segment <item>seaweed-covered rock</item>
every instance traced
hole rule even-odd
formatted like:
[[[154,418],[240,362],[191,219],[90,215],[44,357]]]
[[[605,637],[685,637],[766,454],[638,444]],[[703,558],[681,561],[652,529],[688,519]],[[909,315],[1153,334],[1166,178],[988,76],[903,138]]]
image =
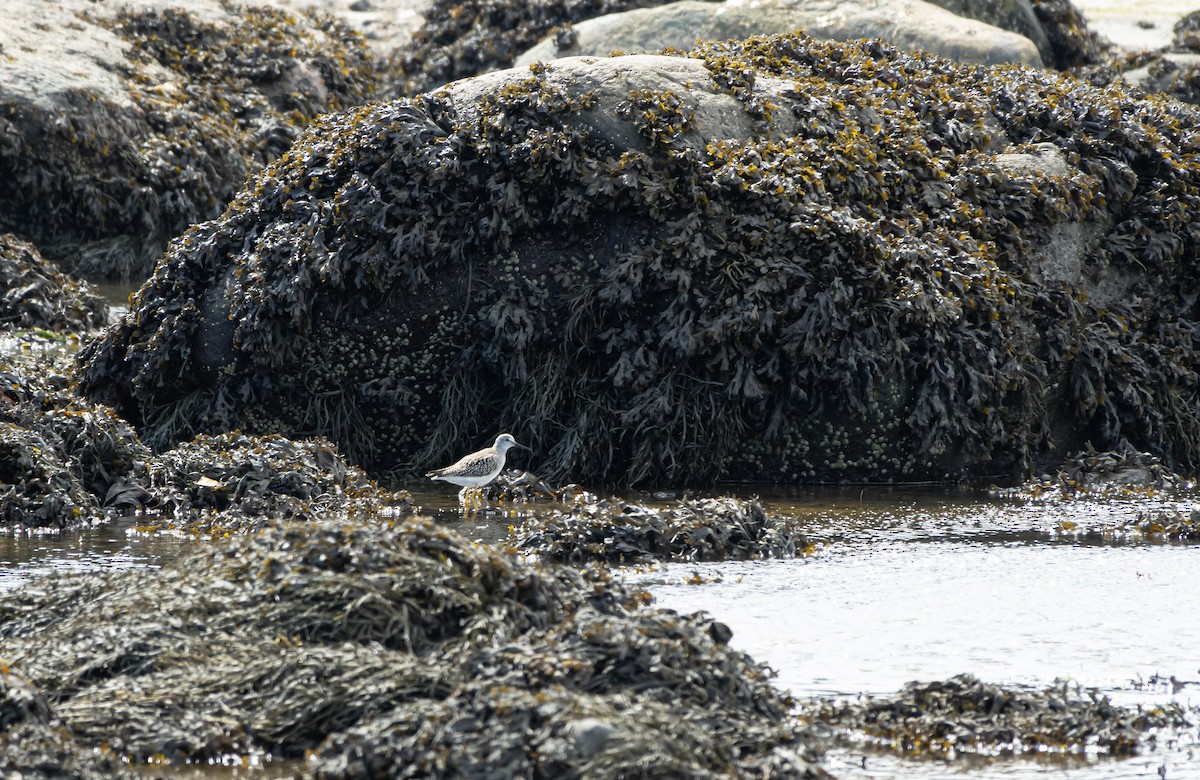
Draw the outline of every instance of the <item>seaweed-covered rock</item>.
[[[392,67],[398,75],[397,93],[413,95],[430,90],[459,79],[509,67],[517,56],[556,28],[567,37],[573,23],[625,10],[659,5],[670,0],[465,0],[433,0],[423,10],[424,24],[414,35],[412,45],[399,50]]]
[[[1138,65],[1120,73],[1120,78],[1147,91],[1165,94],[1179,100],[1194,104],[1200,103],[1200,53],[1180,53],[1166,52],[1143,55],[1137,58]]]
[[[248,177],[290,146],[299,130],[319,114],[361,103],[373,91],[375,71],[359,34],[329,16],[308,11],[288,12],[268,4],[240,6],[215,0],[173,0],[145,8],[74,0],[10,6],[0,21],[0,178],[10,185],[0,189],[0,228],[16,232],[87,277],[143,276],[169,240],[194,222],[217,216]]]
[[[659,560],[705,561],[736,560],[794,556],[805,552],[808,542],[796,519],[768,515],[759,502],[724,498],[685,500],[664,509],[614,499],[599,500],[586,494],[575,499],[575,505],[570,510],[538,514],[510,532],[511,541],[520,549],[535,552],[551,560],[577,563],[589,560],[628,563]]]
[[[1200,11],[1193,11],[1180,19],[1173,27],[1173,38],[1171,48],[1176,51],[1200,53]]]
[[[1181,705],[1131,709],[1113,704],[1109,698],[1064,682],[1042,690],[986,684],[970,675],[960,675],[944,681],[908,684],[899,694],[887,697],[868,697],[852,702],[827,701],[808,706],[804,717],[848,730],[843,736],[853,742],[862,741],[901,752],[917,754],[1014,753],[1101,753],[1128,756],[1156,742],[1155,730],[1163,727],[1187,728],[1191,725]]]
[[[381,489],[358,468],[349,466],[333,445],[323,439],[293,440],[279,436],[253,437],[234,432],[216,436],[203,435],[148,460],[145,484],[130,480],[119,487],[128,502],[154,510],[141,524],[141,528],[218,535],[255,530],[273,519],[313,519],[358,511],[403,513],[411,509],[407,493],[389,493]]]
[[[1077,520],[1062,521],[1057,527],[1047,533],[1051,538],[1076,543],[1083,542],[1095,544],[1179,544],[1192,545],[1200,543],[1200,510],[1192,510],[1186,513],[1177,511],[1154,511],[1138,512],[1133,518],[1120,518],[1113,522],[1099,522],[1086,515]]]
[[[43,257],[35,246],[7,233],[0,236],[0,328],[34,328],[54,330],[86,331],[102,327],[108,321],[108,306],[86,282],[75,281],[64,274],[51,262]]]
[[[670,4],[607,15],[572,25],[570,36],[551,35],[515,59],[516,66],[575,55],[603,56],[614,51],[634,53],[656,52],[667,47],[689,49],[699,40],[722,40],[803,30],[814,38],[846,41],[861,38],[880,38],[900,48],[930,52],[966,63],[1043,65],[1035,43],[1026,37],[952,12],[926,0],[832,0],[798,3],[782,0],[749,4],[736,0],[724,3],[684,0]]]
[[[0,355],[0,484],[0,528],[20,527],[60,530],[79,526],[105,518],[106,497],[115,482],[141,472],[141,464],[150,454],[131,427],[110,409],[79,397],[69,376],[70,359],[64,355],[37,357],[21,355]]]
[[[786,718],[791,700],[771,685],[768,670],[723,642],[729,637],[703,615],[684,617],[644,605],[644,595],[608,578],[601,569],[545,568],[491,547],[477,545],[425,519],[407,521],[278,523],[153,571],[137,570],[59,576],[0,593],[0,641],[8,655],[45,694],[82,744],[108,744],[115,753],[136,760],[155,755],[195,761],[253,749],[293,758],[325,741],[313,772],[322,776],[400,776],[412,765],[433,776],[470,776],[491,755],[493,770],[509,767],[514,776],[561,777],[595,765],[618,747],[604,737],[639,733],[623,748],[649,765],[671,765],[683,776],[737,775],[795,753],[787,776],[801,776],[813,755],[800,731]],[[542,758],[520,749],[528,745],[548,750]],[[671,745],[705,746],[686,755]],[[445,748],[462,748],[447,765]],[[560,744],[571,733],[580,747]],[[661,728],[674,715],[674,729]]]
[[[328,117],[246,188],[224,216],[178,238],[119,324],[83,351],[82,382],[88,393],[118,408],[154,447],[225,429],[326,435],[367,471],[418,471],[449,460],[498,429],[537,446],[530,466],[555,481],[705,483],[720,478],[785,481],[956,479],[978,475],[1008,478],[1051,466],[1090,442],[1100,451],[1128,442],[1177,471],[1195,470],[1200,451],[1200,361],[1196,360],[1200,190],[1200,115],[1192,108],[1029,69],[968,67],[872,42],[841,44],[789,36],[701,46],[689,56],[576,58],[459,81],[444,91]]]
[[[1077,69],[1109,63],[1116,55],[1117,47],[1103,36],[1090,29],[1081,11],[1069,0],[1032,0],[1032,6],[1041,28],[1046,34],[1053,57],[1046,60],[1046,65],[1060,69]]]
[[[1187,481],[1178,474],[1165,467],[1158,457],[1146,452],[1140,452],[1127,443],[1118,449],[1099,452],[1089,445],[1084,450],[1065,460],[1054,474],[1046,474],[1017,488],[1001,489],[998,493],[1010,496],[1034,498],[1071,498],[1079,495],[1138,496],[1187,487]]]

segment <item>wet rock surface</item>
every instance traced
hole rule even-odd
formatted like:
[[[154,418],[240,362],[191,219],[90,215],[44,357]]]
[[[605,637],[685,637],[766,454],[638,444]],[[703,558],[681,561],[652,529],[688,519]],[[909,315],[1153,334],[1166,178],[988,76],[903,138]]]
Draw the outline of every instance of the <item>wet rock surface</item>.
[[[1114,705],[1109,698],[1066,683],[1040,690],[986,683],[966,674],[941,681],[909,684],[893,697],[868,697],[849,703],[831,701],[807,705],[805,717],[846,731],[840,737],[854,743],[865,743],[908,754],[922,755],[1083,753],[1094,752],[1116,756],[1133,754],[1155,746],[1157,729],[1192,727],[1191,719],[1179,704],[1150,709],[1133,709]]]
[[[605,56],[614,51],[629,53],[655,53],[665,48],[690,49],[699,40],[723,40],[802,31],[815,38],[845,41],[862,38],[879,38],[899,48],[926,51],[966,63],[1042,66],[1037,46],[1025,36],[953,13],[940,5],[917,0],[890,1],[878,0],[832,0],[798,3],[785,0],[748,4],[740,0],[723,3],[686,0],[670,4],[606,15],[574,24],[568,34],[554,33],[516,58],[516,66],[570,56]]]
[[[27,329],[34,328],[58,331],[67,330],[79,332],[94,330],[108,323],[108,306],[86,282],[77,281],[65,275],[55,264],[43,257],[36,247],[10,233],[0,235],[0,329]]]
[[[322,112],[349,107],[371,96],[376,71],[358,33],[327,15],[306,11],[289,12],[269,5],[236,6],[209,0],[171,0],[150,8],[72,0],[11,5],[0,24],[0,179],[13,185],[0,190],[0,226],[30,240],[84,277],[144,277],[167,243],[194,222],[215,217],[250,175],[290,146],[300,129]]]
[[[202,432],[321,433],[369,471],[418,471],[450,460],[499,428],[542,446],[528,465],[553,481],[695,484],[721,478],[772,481],[908,480],[1014,476],[1057,463],[1089,442],[1102,451],[1128,441],[1178,472],[1193,469],[1200,429],[1194,371],[1196,244],[1190,213],[1200,208],[1194,109],[1028,70],[970,68],[873,44],[846,45],[782,36],[701,47],[690,57],[581,58],[464,81],[441,93],[330,116],[250,185],[222,219],[198,227],[176,241],[123,322],[85,352],[83,382],[89,393],[121,410],[156,449]]]
[[[660,561],[716,561],[802,556],[810,543],[796,519],[769,515],[758,502],[723,498],[682,500],[673,506],[659,508],[613,498],[602,499],[586,494],[576,497],[570,510],[541,513],[510,531],[510,541],[519,549],[534,552],[549,560],[577,563],[593,560],[621,563]]]
[[[600,569],[546,568],[468,541],[423,519],[402,522],[279,523],[158,569],[43,578],[0,595],[0,639],[10,662],[41,691],[82,745],[108,744],[117,756],[198,760],[255,749],[290,758],[318,749],[309,774],[320,777],[400,776],[407,767],[435,776],[552,776],[595,769],[602,777],[657,776],[654,771],[697,777],[774,767],[781,777],[817,777],[809,742],[786,718],[791,701],[770,684],[768,670],[724,644],[729,636],[701,614],[687,617],[643,605],[644,595],[610,579]]]

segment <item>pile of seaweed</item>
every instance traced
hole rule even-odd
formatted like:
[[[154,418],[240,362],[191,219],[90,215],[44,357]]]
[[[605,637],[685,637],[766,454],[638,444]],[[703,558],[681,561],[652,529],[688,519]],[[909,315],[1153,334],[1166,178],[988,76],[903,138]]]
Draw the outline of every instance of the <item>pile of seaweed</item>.
[[[216,436],[202,436],[149,459],[144,482],[129,480],[110,492],[109,502],[153,510],[139,521],[139,531],[169,531],[191,535],[220,536],[257,530],[273,519],[313,520],[336,514],[403,514],[412,511],[408,493],[385,491],[359,469],[349,465],[332,444],[324,439],[291,440],[277,435],[254,437],[235,432]]]
[[[419,518],[403,522],[281,522],[156,570],[127,570],[46,577],[0,595],[0,640],[7,656],[45,696],[82,744],[101,745],[134,762],[153,756],[194,761],[255,750],[290,759],[318,749],[314,773],[321,777],[393,776],[409,766],[431,776],[547,777],[568,775],[709,777],[775,766],[786,776],[816,776],[806,739],[787,716],[791,701],[771,685],[768,670],[722,642],[729,634],[703,615],[684,616],[644,605],[645,595],[611,579],[600,568],[542,567]]]
[[[1159,457],[1147,452],[1141,452],[1126,442],[1114,450],[1098,451],[1089,444],[1080,452],[1064,461],[1054,474],[1044,474],[1017,487],[993,491],[998,495],[1032,499],[1069,499],[1080,496],[1101,497],[1133,497],[1159,494],[1189,487],[1190,482],[1164,466]]]
[[[1200,319],[1195,306],[1200,250],[1200,115],[1191,107],[1029,69],[970,67],[872,42],[835,43],[779,36],[703,45],[673,67],[695,76],[686,90],[632,88],[615,104],[544,65],[472,85],[326,117],[244,191],[220,220],[197,227],[174,243],[122,322],[84,351],[83,387],[127,415],[154,448],[225,429],[326,435],[363,468],[422,470],[449,461],[500,425],[524,440],[548,443],[535,466],[547,479],[613,483],[706,484],[719,478],[797,482],[1017,477],[1046,468],[1090,442],[1100,451],[1129,443],[1175,471],[1195,471],[1200,450]],[[732,94],[756,129],[741,137],[709,137],[696,106]],[[1078,275],[1052,268],[1075,256]]]
[[[90,277],[143,277],[169,241],[195,222],[218,216],[248,177],[292,145],[300,129],[322,113],[357,105],[373,95],[375,71],[360,35],[328,15],[313,11],[289,12],[262,3],[244,7],[228,6],[229,18],[211,23],[182,8],[122,10],[111,18],[100,11],[89,22],[112,28],[133,47],[125,82],[134,110],[107,102],[104,95],[78,94],[49,118],[35,106],[5,106],[5,118],[12,126],[0,153],[0,178],[13,184],[0,192],[0,210],[5,224]],[[169,71],[173,80],[163,85],[161,67]]]
[[[154,456],[129,425],[109,408],[86,400],[79,395],[70,376],[71,358],[61,351],[38,355],[0,354],[0,528],[64,530],[110,519],[115,515],[141,512],[140,530],[214,536],[254,530],[273,518],[313,519],[333,513],[400,514],[411,510],[408,493],[386,491],[346,462],[330,442],[319,439],[295,441],[276,436],[246,436],[239,433],[200,437]]]
[[[1193,544],[1200,541],[1200,510],[1191,510],[1185,513],[1177,510],[1139,511],[1134,517],[1103,524],[1084,521],[1064,521],[1052,532],[1052,536],[1073,542],[1104,543],[1178,543]]]
[[[0,234],[0,329],[44,329],[56,331],[88,331],[103,327],[108,321],[108,306],[86,282],[77,281],[63,274],[53,263],[42,256],[35,246],[9,233]]]
[[[759,501],[722,498],[681,500],[671,507],[658,508],[614,498],[602,499],[586,494],[576,497],[572,509],[536,515],[510,531],[510,541],[519,549],[536,553],[549,560],[576,563],[594,560],[618,563],[661,561],[714,561],[788,557],[804,553],[810,544],[795,518],[768,515]]]
[[[396,93],[412,95],[431,90],[455,80],[510,67],[519,55],[557,29],[568,30],[572,23],[623,11],[660,5],[674,0],[470,0],[463,2],[452,0],[433,0],[423,11],[424,23],[414,36],[411,45],[398,54],[391,67],[397,78]]]
[[[131,427],[108,407],[87,401],[78,395],[70,378],[71,358],[61,351],[44,355],[0,354],[0,528],[22,527],[60,530],[76,527],[105,518],[103,506],[111,488],[123,479],[145,473],[143,463],[150,454]]]
[[[1156,729],[1186,729],[1192,726],[1182,706],[1175,704],[1133,709],[1114,705],[1108,697],[1064,682],[1041,690],[987,684],[969,675],[959,675],[944,681],[908,683],[900,693],[884,698],[867,697],[853,703],[829,700],[806,705],[804,717],[844,730],[842,738],[852,743],[864,742],[904,753],[923,755],[1054,753],[1098,752],[1113,755],[1130,755],[1157,744]]]
[[[79,745],[39,691],[16,670],[0,658],[0,774],[7,778],[29,778],[58,777],[76,780],[102,780],[109,778],[132,780],[138,776],[108,751]]]

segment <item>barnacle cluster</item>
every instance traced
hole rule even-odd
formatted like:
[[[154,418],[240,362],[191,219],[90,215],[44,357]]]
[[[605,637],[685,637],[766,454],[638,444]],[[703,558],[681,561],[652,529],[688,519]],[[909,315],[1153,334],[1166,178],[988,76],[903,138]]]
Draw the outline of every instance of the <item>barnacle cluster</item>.
[[[9,663],[44,697],[81,744],[100,746],[129,762],[202,761],[249,751],[266,751],[278,758],[298,758],[319,746],[304,776],[326,778],[391,776],[400,769],[435,777],[696,777],[756,774],[773,765],[777,776],[804,777],[815,754],[787,715],[791,699],[770,684],[770,670],[728,646],[729,630],[701,614],[686,616],[645,605],[646,595],[608,577],[601,568],[544,567],[497,548],[475,544],[427,519],[402,521],[273,523],[257,533],[240,535],[158,569],[60,576],[52,589],[29,587],[0,592],[0,640]]]
[[[1040,690],[990,684],[965,673],[942,681],[909,683],[894,696],[862,698],[856,701],[824,701],[805,705],[804,717],[846,730],[841,736],[852,743],[864,742],[907,754],[926,755],[1042,753],[1074,753],[1097,752],[1122,757],[1156,745],[1155,730],[1166,727],[1185,729],[1192,725],[1185,709],[1178,704],[1133,709],[1115,704],[1107,697],[1065,682]]]
[[[722,478],[776,481],[908,480],[1021,475],[1061,462],[1065,453],[1130,445],[1177,471],[1193,471],[1200,453],[1200,384],[1196,356],[1200,179],[1198,114],[1189,106],[1029,69],[971,67],[873,42],[823,43],[796,35],[701,45],[687,56],[561,61],[323,118],[245,188],[221,219],[195,228],[175,241],[121,323],[83,352],[82,385],[131,419],[155,447],[223,430],[326,433],[370,471],[420,471],[503,429],[546,446],[532,466],[550,480],[703,483]],[[621,68],[620,80],[592,79],[592,70]]]
[[[665,560],[684,561],[742,560],[803,555],[810,544],[795,518],[769,515],[758,501],[721,498],[682,500],[671,506],[659,508],[613,498],[603,500],[584,493],[565,511],[540,513],[510,531],[510,542],[519,549],[534,552],[549,560],[574,563],[598,560],[613,563],[630,563]]]
[[[0,153],[0,178],[13,184],[0,191],[0,224],[23,235],[90,277],[144,276],[169,240],[194,222],[217,216],[248,177],[291,145],[299,129],[321,113],[361,103],[374,92],[375,71],[360,35],[327,15],[308,11],[293,14],[270,6],[230,6],[224,21],[206,21],[183,9],[123,10],[113,15],[95,11],[87,22],[112,29],[132,45],[124,79],[128,95],[109,96],[84,90],[61,96],[62,105],[51,108],[14,102],[0,106],[0,126],[5,128]]]
[[[470,0],[463,2],[452,0],[434,0],[423,10],[424,24],[414,36],[412,44],[397,54],[391,68],[396,75],[398,93],[412,95],[439,87],[451,81],[510,66],[521,53],[552,32],[564,39],[570,39],[570,23],[628,10],[665,4],[672,0]]]
[[[0,234],[0,328],[39,329],[81,331],[95,330],[108,323],[108,308],[104,300],[95,294],[87,282],[77,281],[64,274],[51,262],[43,257],[36,247],[10,233]]]

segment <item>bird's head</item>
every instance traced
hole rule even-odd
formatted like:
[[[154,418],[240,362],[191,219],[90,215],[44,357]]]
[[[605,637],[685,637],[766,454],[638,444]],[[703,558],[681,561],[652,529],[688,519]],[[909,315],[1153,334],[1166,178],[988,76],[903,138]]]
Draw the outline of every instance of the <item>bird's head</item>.
[[[496,438],[494,445],[497,451],[503,453],[511,448],[516,447],[526,449],[530,449],[524,445],[519,444],[511,434],[507,433],[502,433]]]

